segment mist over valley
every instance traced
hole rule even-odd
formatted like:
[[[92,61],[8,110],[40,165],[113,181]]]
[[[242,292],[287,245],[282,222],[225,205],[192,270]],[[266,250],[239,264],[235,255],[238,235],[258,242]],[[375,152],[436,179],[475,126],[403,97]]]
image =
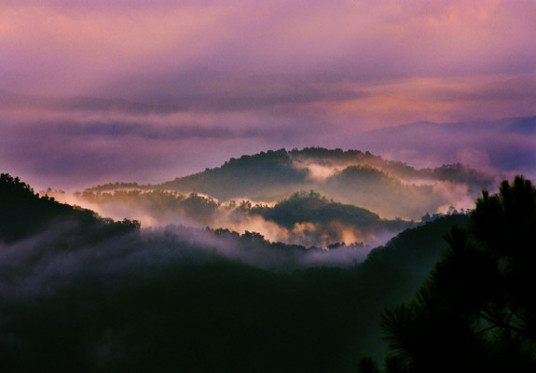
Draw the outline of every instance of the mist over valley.
[[[536,372],[536,48],[536,2],[532,0],[413,0],[289,1],[52,0],[4,1],[0,9],[0,373],[234,372],[373,373]]]
[[[281,150],[264,152],[231,160],[219,167],[156,185],[120,182],[91,187],[74,194],[75,203],[94,209],[103,215],[117,219],[137,219],[145,226],[164,226],[170,224],[181,224],[198,227],[225,228],[240,232],[250,231],[260,233],[271,241],[277,241],[309,247],[314,246],[322,248],[343,243],[364,245],[371,248],[384,243],[395,234],[420,222],[431,215],[465,211],[471,207],[480,190],[493,188],[495,177],[460,164],[446,165],[432,169],[416,169],[402,162],[387,161],[368,152],[333,150],[321,148],[306,148],[302,150]],[[55,198],[69,198],[60,193]]]

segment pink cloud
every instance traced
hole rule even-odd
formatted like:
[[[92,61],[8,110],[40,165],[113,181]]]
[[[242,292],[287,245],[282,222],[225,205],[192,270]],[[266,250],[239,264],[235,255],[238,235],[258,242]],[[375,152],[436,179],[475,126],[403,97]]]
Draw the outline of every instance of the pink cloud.
[[[54,148],[34,146],[43,139],[62,144],[62,132],[50,123],[70,121],[83,132],[89,122],[139,124],[133,135],[109,138],[104,129],[98,143],[85,143],[88,159],[101,153],[120,158],[127,145],[142,148],[148,162],[152,159],[161,170],[145,175],[169,175],[171,159],[186,160],[197,145],[206,150],[202,137],[211,144],[218,132],[226,150],[197,157],[196,166],[215,166],[228,157],[270,148],[317,145],[349,147],[362,130],[422,120],[445,122],[485,120],[536,114],[536,52],[532,40],[536,30],[536,4],[533,0],[371,1],[271,1],[253,2],[236,0],[186,1],[82,1],[7,1],[1,2],[0,23],[0,105],[4,141],[16,150],[17,158],[6,152],[0,155],[0,162],[36,165]],[[2,90],[60,98],[31,106],[12,107]],[[181,142],[183,152],[177,152],[175,143],[149,140],[146,134],[173,134],[174,142],[185,133],[190,139]],[[62,101],[62,97],[74,96],[127,99],[129,103],[86,101]],[[13,128],[27,119],[32,125],[41,124],[31,140]],[[57,165],[70,165],[77,146],[57,155]],[[26,161],[21,151],[30,141],[35,154]],[[116,158],[115,168],[134,168],[134,163]],[[194,132],[200,134],[195,141],[191,139]],[[85,157],[73,157],[85,164]]]
[[[536,22],[532,16],[536,6],[532,1],[507,2],[482,0],[473,2],[459,1],[442,2],[354,1],[292,3],[272,1],[255,4],[241,1],[171,2],[121,2],[113,6],[105,2],[45,2],[14,2],[3,9],[1,17],[0,43],[7,56],[0,63],[7,76],[8,88],[43,93],[55,90],[76,93],[107,94],[108,83],[126,76],[133,80],[137,76],[171,75],[180,77],[193,71],[219,72],[225,76],[274,75],[296,75],[318,80],[329,75],[351,80],[366,81],[372,77],[376,79],[417,77],[422,76],[449,77],[454,75],[534,72],[534,48],[530,48],[531,36],[536,30]],[[133,93],[121,92],[125,97]]]

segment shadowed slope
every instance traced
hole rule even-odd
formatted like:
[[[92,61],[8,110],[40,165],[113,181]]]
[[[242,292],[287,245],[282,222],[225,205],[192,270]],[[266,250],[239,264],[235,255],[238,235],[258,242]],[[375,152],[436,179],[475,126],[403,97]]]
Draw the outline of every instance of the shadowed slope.
[[[109,372],[164,371],[267,372],[291,370],[297,372],[352,371],[357,356],[368,354],[382,356],[381,342],[371,337],[378,334],[377,318],[383,309],[406,299],[416,290],[437,257],[445,231],[454,223],[463,223],[465,215],[452,215],[405,232],[382,248],[375,249],[366,262],[348,269],[336,268],[316,268],[286,273],[268,271],[227,259],[210,249],[218,242],[199,231],[185,228],[132,235],[117,234],[108,240],[88,242],[85,237],[93,232],[87,228],[59,230],[56,222],[51,220],[46,232],[61,231],[60,235],[42,234],[11,244],[0,244],[0,286],[4,295],[0,308],[2,319],[0,326],[0,368],[13,372],[86,372],[105,371]],[[233,242],[231,232],[213,233],[229,236],[228,246],[267,256],[260,237],[251,234]],[[289,249],[281,244],[269,253],[274,258]],[[71,243],[68,256],[57,244],[66,240]],[[15,218],[33,212],[28,210],[14,210],[11,216]],[[12,193],[4,193],[6,200],[19,201]],[[58,204],[44,199],[48,209]],[[39,198],[28,192],[31,199]]]

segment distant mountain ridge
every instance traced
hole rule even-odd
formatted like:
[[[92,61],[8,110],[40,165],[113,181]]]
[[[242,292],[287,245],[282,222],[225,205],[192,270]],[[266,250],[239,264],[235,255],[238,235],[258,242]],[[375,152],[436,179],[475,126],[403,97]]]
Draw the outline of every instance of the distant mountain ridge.
[[[433,168],[418,169],[401,162],[386,160],[379,156],[356,150],[328,149],[316,147],[302,149],[267,151],[252,155],[245,155],[237,159],[233,158],[226,162],[222,166],[155,185],[141,185],[134,183],[119,183],[100,185],[87,190],[92,191],[107,191],[119,189],[153,189],[177,191],[183,193],[201,193],[224,201],[234,199],[249,199],[261,202],[277,202],[300,190],[315,190],[326,196],[348,204],[353,204],[367,209],[389,218],[407,218],[418,219],[426,213],[434,213],[446,206],[456,206],[457,201],[452,200],[454,195],[448,189],[457,189],[456,199],[462,193],[470,203],[480,190],[492,188],[496,183],[493,177],[459,163]]]
[[[506,177],[513,172],[528,175],[536,175],[536,115],[522,117],[505,118],[498,120],[472,121],[447,123],[417,122],[363,132],[356,141],[356,146],[365,146],[377,153],[388,155],[392,159],[400,160],[415,165],[425,166],[429,164],[450,163],[460,162],[474,168],[490,170],[495,173],[502,173],[499,179]]]
[[[419,121],[397,125],[375,130],[367,131],[370,133],[383,133],[408,134],[417,130],[421,131],[424,130],[448,132],[459,132],[468,128],[479,131],[488,131],[491,129],[496,129],[505,132],[515,132],[524,133],[528,132],[533,133],[536,129],[536,116],[530,116],[528,117],[518,117],[504,118],[499,120],[489,121],[458,122],[446,123],[438,123],[430,121]]]

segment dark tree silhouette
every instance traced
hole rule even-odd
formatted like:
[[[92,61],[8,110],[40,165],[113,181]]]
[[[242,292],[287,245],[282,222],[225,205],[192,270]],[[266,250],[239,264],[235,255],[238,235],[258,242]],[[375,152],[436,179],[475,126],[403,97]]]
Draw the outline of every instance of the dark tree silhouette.
[[[358,371],[362,373],[378,373],[380,372],[376,362],[371,358],[369,357],[365,357],[359,360],[357,367]]]
[[[386,311],[381,319],[386,339],[392,352],[386,363],[386,372],[448,372],[459,371],[482,372],[521,372],[536,371],[536,298],[533,293],[536,288],[536,189],[529,181],[518,175],[511,185],[506,181],[501,182],[499,193],[491,196],[485,190],[471,214],[471,223],[467,229],[453,228],[447,238],[449,247],[414,301]],[[361,372],[368,371],[361,366]]]
[[[42,232],[52,224],[58,224],[62,222],[75,222],[78,227],[78,233],[88,241],[96,241],[106,237],[138,230],[140,226],[139,222],[126,219],[116,223],[112,220],[100,218],[97,214],[90,210],[59,203],[52,198],[36,194],[32,188],[17,177],[13,177],[3,172],[0,176],[0,242],[11,243]]]

